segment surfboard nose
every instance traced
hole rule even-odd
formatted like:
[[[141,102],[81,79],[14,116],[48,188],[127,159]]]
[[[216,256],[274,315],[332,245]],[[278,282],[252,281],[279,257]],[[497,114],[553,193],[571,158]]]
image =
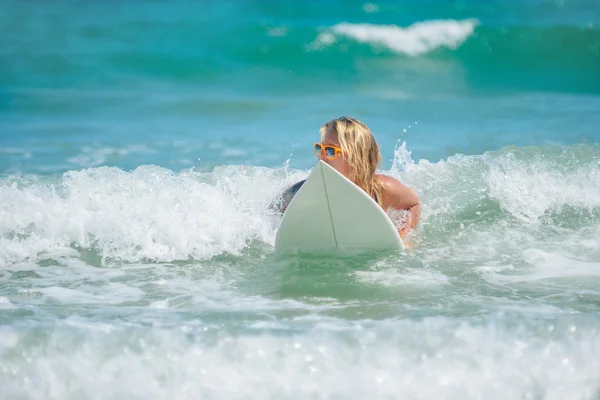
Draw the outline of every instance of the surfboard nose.
[[[326,163],[320,160],[290,203],[282,219],[276,235],[275,248],[279,251],[297,251],[334,250],[339,249],[343,251],[385,249],[394,250],[404,248],[401,239],[391,220],[379,205],[363,190]]]

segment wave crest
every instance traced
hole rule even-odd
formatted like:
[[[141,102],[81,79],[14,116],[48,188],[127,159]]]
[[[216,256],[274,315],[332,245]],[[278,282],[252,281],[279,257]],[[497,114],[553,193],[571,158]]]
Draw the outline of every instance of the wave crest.
[[[412,56],[423,54],[440,47],[455,49],[461,45],[467,38],[473,34],[475,27],[480,23],[475,19],[467,19],[465,20],[435,20],[418,22],[404,28],[393,25],[381,26],[383,25],[341,23],[332,27],[332,32],[337,35],[349,37],[363,43],[384,45],[393,51]],[[331,37],[327,36],[330,42]]]

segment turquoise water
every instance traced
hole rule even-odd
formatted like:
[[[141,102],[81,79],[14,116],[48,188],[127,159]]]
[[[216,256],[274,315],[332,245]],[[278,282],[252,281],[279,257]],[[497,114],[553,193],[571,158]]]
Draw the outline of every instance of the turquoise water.
[[[597,399],[600,392],[600,1],[531,1],[321,2],[63,1],[57,4],[0,0],[0,398],[451,398]],[[279,217],[267,207],[285,187],[307,176],[315,161],[311,149],[322,123],[341,114],[358,117],[371,127],[383,149],[382,170],[416,189],[422,201],[422,222],[411,238],[416,248],[393,254],[278,256],[272,249]]]

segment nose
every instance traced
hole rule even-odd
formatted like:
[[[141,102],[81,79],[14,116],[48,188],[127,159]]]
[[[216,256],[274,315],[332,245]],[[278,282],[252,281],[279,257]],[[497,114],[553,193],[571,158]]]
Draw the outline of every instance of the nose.
[[[318,160],[323,162],[329,165],[331,165],[331,160],[326,157],[321,153],[317,158],[318,158]]]

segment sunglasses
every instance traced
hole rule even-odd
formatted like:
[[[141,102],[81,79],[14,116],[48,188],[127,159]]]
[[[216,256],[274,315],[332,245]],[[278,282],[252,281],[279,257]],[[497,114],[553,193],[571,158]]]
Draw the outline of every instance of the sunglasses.
[[[317,157],[323,155],[326,159],[330,160],[334,160],[339,154],[343,153],[342,149],[338,147],[330,145],[323,145],[320,143],[314,143],[314,152]]]

